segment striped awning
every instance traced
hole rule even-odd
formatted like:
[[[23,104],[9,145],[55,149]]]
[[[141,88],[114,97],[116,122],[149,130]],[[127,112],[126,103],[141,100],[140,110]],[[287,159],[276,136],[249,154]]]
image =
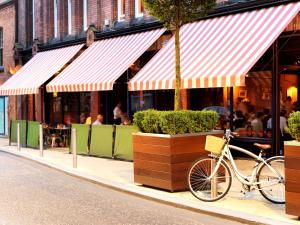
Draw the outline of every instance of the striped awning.
[[[38,53],[31,59],[15,74],[3,84],[0,88],[0,95],[14,95],[33,94],[37,94],[39,91],[39,87],[48,80],[65,66],[79,51],[84,45],[74,45],[76,46],[66,47],[58,49],[41,52]]]
[[[114,82],[161,36],[166,29],[157,29],[150,31],[107,39],[95,42],[84,52],[68,67],[58,76],[51,82],[47,85],[47,92],[66,92],[89,91],[112,90]]]
[[[291,3],[289,4],[236,14],[204,20],[189,24],[183,26],[180,31],[181,57],[181,74],[182,84],[181,88],[204,88],[215,87],[238,86],[244,86],[245,82],[245,76],[248,72],[282,32],[285,28],[299,12],[300,3]],[[129,90],[133,91],[140,90],[175,89],[175,55],[174,38],[172,38],[163,49],[160,50],[141,70],[129,83]]]

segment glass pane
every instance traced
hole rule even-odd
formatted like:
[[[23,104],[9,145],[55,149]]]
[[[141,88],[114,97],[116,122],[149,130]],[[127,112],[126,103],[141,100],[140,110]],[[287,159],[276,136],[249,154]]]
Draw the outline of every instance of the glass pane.
[[[5,109],[4,111],[5,107],[5,100],[2,96],[0,99],[0,134],[4,134],[5,130]]]

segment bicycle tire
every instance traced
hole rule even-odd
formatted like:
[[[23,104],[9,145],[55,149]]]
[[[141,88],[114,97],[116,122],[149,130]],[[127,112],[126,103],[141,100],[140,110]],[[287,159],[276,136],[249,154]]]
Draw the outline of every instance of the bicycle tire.
[[[273,157],[265,161],[267,163],[272,166],[271,164],[275,162],[280,162],[279,165],[279,166],[283,166],[282,172],[277,169],[275,170],[280,173],[280,174],[283,178],[283,179],[282,183],[281,181],[278,182],[279,186],[281,183],[283,186],[282,196],[284,196],[285,196],[285,187],[284,182],[285,184],[284,175],[284,157],[282,156],[276,156],[278,157]],[[271,194],[264,189],[261,184],[257,184],[258,189],[262,196],[269,201],[276,204],[285,204],[285,198],[283,197],[283,201],[282,199],[278,200],[274,199]],[[263,180],[263,176],[267,176],[262,174],[262,171],[266,168],[270,171],[266,165],[267,164],[262,164],[259,169],[257,175],[257,182],[259,182]],[[270,178],[272,174],[268,176],[268,180]],[[276,185],[272,185],[271,186],[267,186],[267,187],[271,187]]]
[[[201,158],[192,164],[191,168],[189,169],[188,178],[188,183],[189,189],[193,195],[197,198],[202,201],[209,202],[213,202],[218,200],[224,197],[228,192],[231,186],[232,182],[232,174],[230,169],[226,163],[222,160],[217,172],[215,176],[215,181],[217,197],[213,197],[211,191],[211,181],[206,180],[210,176],[211,170],[209,168],[210,164],[214,158],[208,157],[204,157],[206,158]],[[225,174],[224,178],[218,176],[219,172],[222,176]],[[200,165],[204,165],[204,170]],[[223,187],[222,190],[219,190],[220,187]],[[204,196],[211,196],[209,197],[202,197]],[[219,196],[219,192],[221,193]],[[225,175],[228,174],[228,176]],[[197,181],[194,180],[197,179]]]

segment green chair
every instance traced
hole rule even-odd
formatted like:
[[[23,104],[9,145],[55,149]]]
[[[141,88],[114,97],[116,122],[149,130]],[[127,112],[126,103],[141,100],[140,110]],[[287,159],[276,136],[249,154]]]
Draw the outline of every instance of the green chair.
[[[115,155],[115,158],[126,160],[133,160],[133,156],[132,137],[132,133],[138,132],[138,129],[134,126],[125,126],[119,125],[121,126],[116,126],[116,130],[115,147],[114,151]]]
[[[74,127],[76,130],[76,146],[77,154],[87,155],[89,152],[88,144],[89,141],[90,125],[82,124],[72,124],[71,128],[73,129]],[[70,146],[70,152],[72,152],[72,143]],[[71,136],[71,144],[72,142],[72,135]],[[72,133],[72,131],[70,132]]]
[[[113,138],[112,140],[113,130],[113,126],[111,125],[92,125],[91,132],[90,151],[90,155],[103,157],[107,157],[111,158],[112,156],[112,144]]]
[[[27,134],[27,146],[33,148],[39,148],[39,127],[40,123],[35,121],[28,121]]]

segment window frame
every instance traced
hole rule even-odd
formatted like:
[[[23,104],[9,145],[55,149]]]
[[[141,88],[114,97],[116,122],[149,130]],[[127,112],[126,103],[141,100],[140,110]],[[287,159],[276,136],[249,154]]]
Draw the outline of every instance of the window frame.
[[[54,21],[54,38],[58,38],[58,4],[57,0],[54,0],[54,13],[53,11],[54,15],[54,19],[53,17]]]
[[[32,0],[32,39],[35,40],[36,36],[35,32],[36,34],[35,21],[35,0]]]
[[[88,28],[88,23],[87,19],[88,15],[88,0],[83,0],[83,29],[85,32]]]
[[[118,0],[117,3],[117,13],[118,21],[124,21],[125,19],[125,0]],[[123,9],[123,14],[122,12]]]
[[[135,18],[140,18],[144,16],[144,11],[142,11],[142,2],[143,4],[142,0],[135,0]]]
[[[67,8],[68,12],[68,18],[67,16],[68,20],[68,35],[72,35],[72,0],[68,0],[68,4]]]

